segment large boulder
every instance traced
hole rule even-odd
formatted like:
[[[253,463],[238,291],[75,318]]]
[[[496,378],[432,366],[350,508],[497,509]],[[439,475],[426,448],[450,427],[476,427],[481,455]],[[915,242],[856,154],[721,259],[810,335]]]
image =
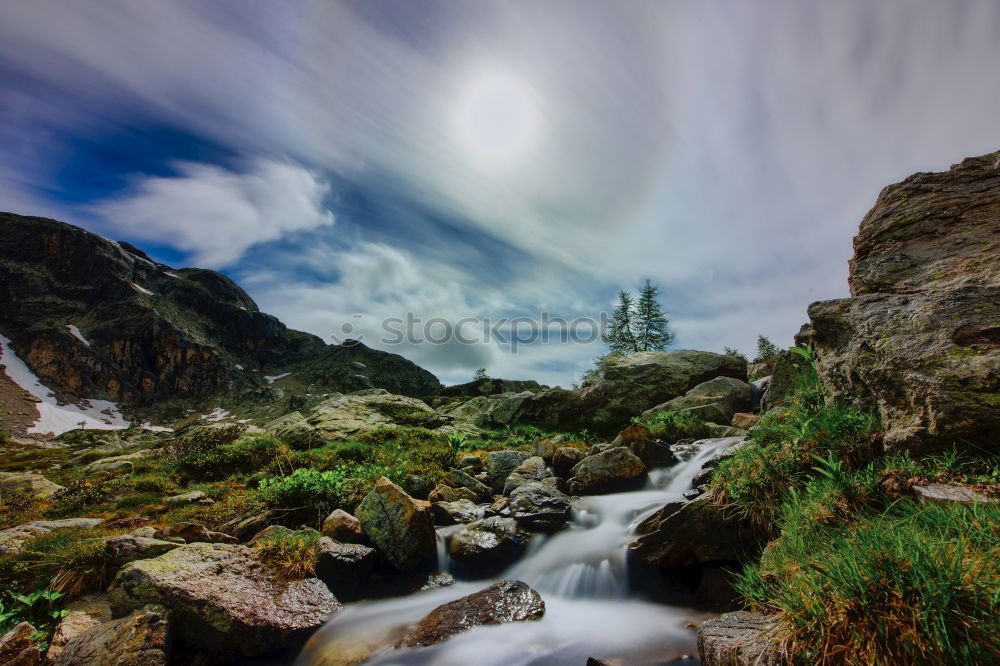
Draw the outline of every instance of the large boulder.
[[[149,604],[160,604],[172,612],[176,639],[189,647],[220,655],[242,654],[248,656],[266,653],[297,643],[325,622],[341,605],[321,580],[314,578],[297,581],[279,581],[255,558],[252,550],[246,547],[217,544],[196,543],[180,547],[155,558],[133,562],[120,570],[109,592],[109,600],[114,617],[122,617]]]
[[[512,471],[505,481],[502,494],[509,496],[517,488],[533,481],[538,481],[553,476],[549,470],[543,458],[539,456],[533,456],[526,459]]]
[[[718,618],[705,621],[700,627],[698,633],[698,647],[702,666],[788,666],[794,662],[776,639],[777,627],[777,617],[755,613],[738,611],[724,614]]]
[[[385,477],[381,477],[370,492],[358,506],[355,513],[365,533],[393,566],[400,571],[409,572],[431,568],[437,564],[436,536],[430,511],[411,497],[400,487]]]
[[[524,451],[505,450],[503,451],[495,451],[488,454],[486,460],[486,472],[489,483],[493,491],[499,493],[503,490],[506,480],[515,469],[527,459],[532,457],[531,453]]]
[[[644,412],[644,415],[651,415],[659,411],[692,412],[706,421],[719,424],[729,424],[734,414],[752,408],[752,387],[746,381],[726,376],[720,376],[699,384],[688,391],[682,396],[673,399]]]
[[[646,467],[642,461],[626,447],[615,447],[585,458],[572,468],[569,486],[572,493],[578,495],[612,493],[642,487],[647,475]]]
[[[522,424],[551,428],[578,426],[585,413],[584,405],[573,392],[558,388],[539,390],[527,390],[475,397],[456,405],[443,409],[443,413],[454,419],[457,424],[465,424],[478,428],[493,428]]]
[[[683,395],[697,385],[717,377],[729,377],[746,381],[746,362],[727,355],[690,350],[667,352],[648,351],[627,355],[611,354],[601,360],[594,373],[583,382],[579,396],[594,409],[593,420],[595,424],[611,426],[621,424],[655,406]]]
[[[812,327],[800,333],[800,341],[812,343],[818,353],[818,368],[825,391],[833,398],[867,409],[877,409],[886,430],[884,441],[888,449],[939,450],[956,444],[992,450],[1000,449],[1000,232],[1000,171],[996,167],[998,152],[965,160],[946,172],[917,174],[884,189],[860,226],[850,267],[851,298],[815,303],[808,308]]]
[[[571,500],[565,493],[565,482],[560,479],[551,477],[518,486],[510,495],[509,509],[519,525],[531,531],[550,532],[556,531],[565,526],[571,516],[572,506]]]
[[[488,576],[503,570],[523,554],[527,546],[530,535],[519,527],[516,520],[509,517],[493,516],[469,524],[449,537],[448,542],[448,552],[459,573],[470,576]]]
[[[98,593],[93,593],[74,600],[68,603],[65,609],[66,613],[59,622],[52,634],[50,644],[46,654],[47,659],[51,662],[55,662],[59,657],[67,644],[75,638],[101,624],[111,621],[111,613],[106,594]]]
[[[328,537],[321,537],[317,542],[318,555],[315,570],[316,577],[323,581],[332,592],[341,600],[348,601],[359,598],[363,593],[377,558],[377,550],[364,545],[338,542]]]
[[[480,591],[437,607],[415,625],[399,642],[399,647],[420,647],[434,645],[447,640],[453,636],[476,627],[507,623],[539,620],[544,616],[545,604],[537,592],[521,581],[504,580]]]
[[[114,621],[98,624],[69,641],[63,648],[53,663],[57,666],[167,666],[170,662],[171,644],[170,613],[161,606],[148,605],[127,616]]]

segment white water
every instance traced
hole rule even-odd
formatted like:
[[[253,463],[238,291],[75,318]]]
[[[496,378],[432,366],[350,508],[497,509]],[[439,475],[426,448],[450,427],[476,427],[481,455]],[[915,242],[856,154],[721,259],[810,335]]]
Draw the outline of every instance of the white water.
[[[684,624],[704,618],[706,614],[689,609],[650,602],[629,591],[625,550],[637,523],[669,501],[681,499],[681,494],[690,487],[691,478],[712,454],[742,438],[703,440],[689,459],[668,469],[654,470],[645,490],[580,498],[570,527],[556,534],[535,536],[526,554],[502,575],[494,579],[458,582],[448,587],[399,598],[350,604],[312,638],[296,662],[301,666],[321,665],[324,646],[337,639],[372,635],[398,625],[415,622],[439,605],[472,593],[502,579],[520,579],[536,589],[545,601],[546,611],[543,620],[472,629],[436,647],[388,652],[366,663],[383,665],[400,664],[451,666],[582,665],[589,656],[623,659],[626,664],[637,666],[660,664],[685,655],[696,655],[696,633]],[[440,532],[457,530],[454,526]]]

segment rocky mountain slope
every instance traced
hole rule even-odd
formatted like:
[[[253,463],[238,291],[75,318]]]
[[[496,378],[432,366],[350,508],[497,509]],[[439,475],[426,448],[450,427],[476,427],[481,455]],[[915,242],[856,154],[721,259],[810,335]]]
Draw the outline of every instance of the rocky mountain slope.
[[[260,312],[253,300],[228,277],[213,271],[193,268],[177,269],[152,261],[144,252],[126,243],[113,242],[73,226],[49,219],[2,213],[0,217],[0,331],[10,342],[10,346],[41,382],[62,400],[109,399],[127,406],[148,406],[160,401],[206,398],[267,385],[267,378],[299,371],[304,381],[335,390],[381,387],[404,394],[426,394],[441,386],[433,375],[401,357],[358,346],[329,346],[316,336],[287,328],[276,317]]]

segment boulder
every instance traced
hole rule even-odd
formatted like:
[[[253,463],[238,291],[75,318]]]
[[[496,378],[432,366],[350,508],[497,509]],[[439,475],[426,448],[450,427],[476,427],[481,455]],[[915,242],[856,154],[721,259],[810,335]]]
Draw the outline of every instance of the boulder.
[[[610,354],[599,362],[594,373],[583,382],[579,394],[581,398],[593,411],[593,422],[599,425],[613,425],[622,423],[658,405],[683,395],[697,385],[717,377],[729,377],[746,381],[746,362],[726,355],[699,351],[683,350],[669,352],[647,351],[626,355]]]
[[[314,573],[340,600],[349,601],[357,599],[362,596],[377,557],[377,550],[364,545],[356,544],[340,543],[328,537],[321,537],[317,543],[318,555]]]
[[[107,561],[113,565],[119,566],[133,560],[150,558],[158,556],[180,546],[179,543],[153,538],[128,534],[109,538],[104,542],[105,556]]]
[[[808,308],[811,327],[800,333],[799,341],[813,344],[823,388],[829,397],[865,409],[876,408],[886,430],[884,442],[888,450],[938,451],[959,445],[994,451],[1000,450],[1000,233],[1000,171],[995,167],[1000,152],[966,160],[942,173],[919,173],[884,189],[860,225],[850,266],[851,298],[815,303]]]
[[[325,536],[344,543],[363,543],[366,539],[360,521],[354,516],[341,509],[336,509],[323,521],[321,533]]]
[[[15,492],[20,493],[34,500],[42,500],[49,499],[65,488],[50,481],[40,474],[24,472],[0,472],[0,494],[4,495]]]
[[[96,518],[65,518],[67,519],[33,521],[0,531],[0,555],[7,554],[18,554],[25,543],[34,538],[55,531],[69,529],[91,529],[101,524],[104,519]]]
[[[553,467],[557,475],[564,478],[569,475],[570,470],[587,456],[586,452],[580,449],[573,447],[564,446],[557,448],[553,456]]]
[[[212,503],[212,500],[202,491],[194,491],[192,492],[166,497],[163,500],[164,504],[175,506],[196,503]]]
[[[464,575],[482,577],[494,574],[507,567],[523,554],[527,546],[530,535],[519,527],[515,519],[507,517],[494,516],[471,523],[451,535],[448,540],[448,553],[455,565],[457,571]]]
[[[572,504],[570,499],[565,493],[565,482],[556,478],[547,478],[540,481],[529,482],[516,488],[511,494],[509,507],[511,513],[520,526],[532,531],[551,532],[562,529],[571,517]]]
[[[41,663],[42,658],[40,650],[34,642],[33,637],[36,633],[35,628],[27,622],[20,622],[0,638],[0,663],[4,666],[34,666]]]
[[[800,388],[815,383],[816,379],[816,372],[810,363],[801,356],[790,351],[783,351],[774,364],[774,371],[767,382],[766,387],[760,400],[760,409],[765,412],[788,404],[791,399]]]
[[[242,654],[248,656],[266,653],[298,643],[326,621],[341,606],[323,582],[316,578],[294,581],[277,580],[256,558],[252,550],[243,546],[202,543],[195,543],[180,547],[155,558],[133,562],[119,571],[109,592],[109,599],[113,616],[122,617],[149,604],[160,604],[171,611],[176,640],[189,647],[218,655]]]
[[[458,634],[476,627],[507,623],[539,620],[544,616],[545,605],[538,593],[521,581],[504,580],[475,593],[437,607],[415,625],[398,643],[398,647],[423,647],[441,643]]]
[[[473,522],[481,517],[481,512],[478,506],[468,499],[462,499],[450,502],[446,501],[432,503],[431,510],[436,524],[443,525],[463,524]]]
[[[1000,499],[993,497],[988,497],[970,488],[950,484],[931,483],[924,485],[913,485],[914,492],[922,503],[938,503],[942,504],[955,503],[969,504],[1000,501]]]
[[[748,430],[754,426],[759,422],[760,417],[752,413],[744,412],[740,412],[733,415],[731,422],[731,426],[742,430]]]
[[[559,388],[537,391],[528,390],[487,396],[477,396],[452,407],[442,408],[445,414],[455,420],[456,426],[463,424],[476,428],[496,428],[513,425],[524,424],[550,428],[577,426],[586,412],[583,404],[575,393]]]
[[[650,415],[660,411],[691,412],[708,422],[726,424],[730,423],[734,414],[752,408],[752,386],[741,379],[725,376],[721,376],[699,384],[688,391],[684,395],[658,405],[643,414]]]
[[[646,468],[641,459],[624,447],[615,447],[585,458],[572,468],[569,486],[572,493],[579,495],[608,493],[634,489],[642,486],[646,479]]]
[[[484,502],[489,501],[492,495],[491,490],[488,486],[460,469],[452,469],[449,473],[454,486],[465,488],[471,491],[476,495],[476,500]],[[480,467],[483,465],[480,461]]]
[[[668,444],[657,439],[647,427],[641,423],[634,423],[617,435],[608,448],[615,448],[621,446],[625,446],[644,462],[647,468],[666,467],[676,464],[678,460]]]
[[[539,437],[532,443],[532,451],[533,455],[543,458],[546,463],[551,463],[555,451],[560,445],[555,438],[547,437]]]
[[[456,488],[443,484],[438,484],[427,496],[429,502],[433,503],[440,502],[452,502],[462,500],[476,502],[479,498],[475,492],[463,487]]]
[[[103,623],[111,621],[111,613],[106,594],[97,593],[84,596],[69,603],[65,609],[67,613],[59,622],[52,635],[50,645],[46,653],[46,658],[51,662],[55,662],[61,654],[67,643],[87,631]]]
[[[534,481],[538,481],[552,476],[543,458],[539,456],[534,456],[526,459],[511,472],[504,483],[502,494],[508,496],[517,488],[527,483]]]
[[[436,536],[429,510],[419,504],[397,485],[385,477],[381,477],[370,492],[358,506],[355,513],[365,533],[395,568],[403,572],[409,572],[434,567],[437,559]]]
[[[170,662],[171,647],[170,612],[160,606],[148,605],[118,620],[98,624],[69,641],[54,662],[55,666],[167,666]]]
[[[155,537],[159,539],[177,538],[182,539],[187,543],[194,543],[198,542],[232,544],[238,543],[236,538],[220,532],[210,531],[203,525],[187,522],[182,522],[157,530]]]
[[[509,450],[495,451],[488,454],[486,460],[486,473],[489,484],[494,492],[501,493],[507,478],[520,464],[532,456],[529,452]]]
[[[757,613],[738,611],[724,614],[720,618],[703,621],[698,632],[698,647],[702,666],[790,666],[793,662],[776,638],[778,618]]]

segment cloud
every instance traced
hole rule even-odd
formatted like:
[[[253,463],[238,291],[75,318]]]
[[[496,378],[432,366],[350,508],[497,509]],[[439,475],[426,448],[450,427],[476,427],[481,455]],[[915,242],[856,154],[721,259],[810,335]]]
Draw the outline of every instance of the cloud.
[[[217,268],[232,265],[253,245],[278,239],[288,233],[333,225],[333,214],[325,208],[325,200],[329,194],[329,186],[308,170],[289,162],[261,158],[251,162],[245,171],[235,172],[213,165],[182,163],[174,165],[179,175],[172,177],[151,177],[140,180],[122,195],[98,205],[99,213],[117,230],[133,238],[165,244],[186,252],[196,265]]]

